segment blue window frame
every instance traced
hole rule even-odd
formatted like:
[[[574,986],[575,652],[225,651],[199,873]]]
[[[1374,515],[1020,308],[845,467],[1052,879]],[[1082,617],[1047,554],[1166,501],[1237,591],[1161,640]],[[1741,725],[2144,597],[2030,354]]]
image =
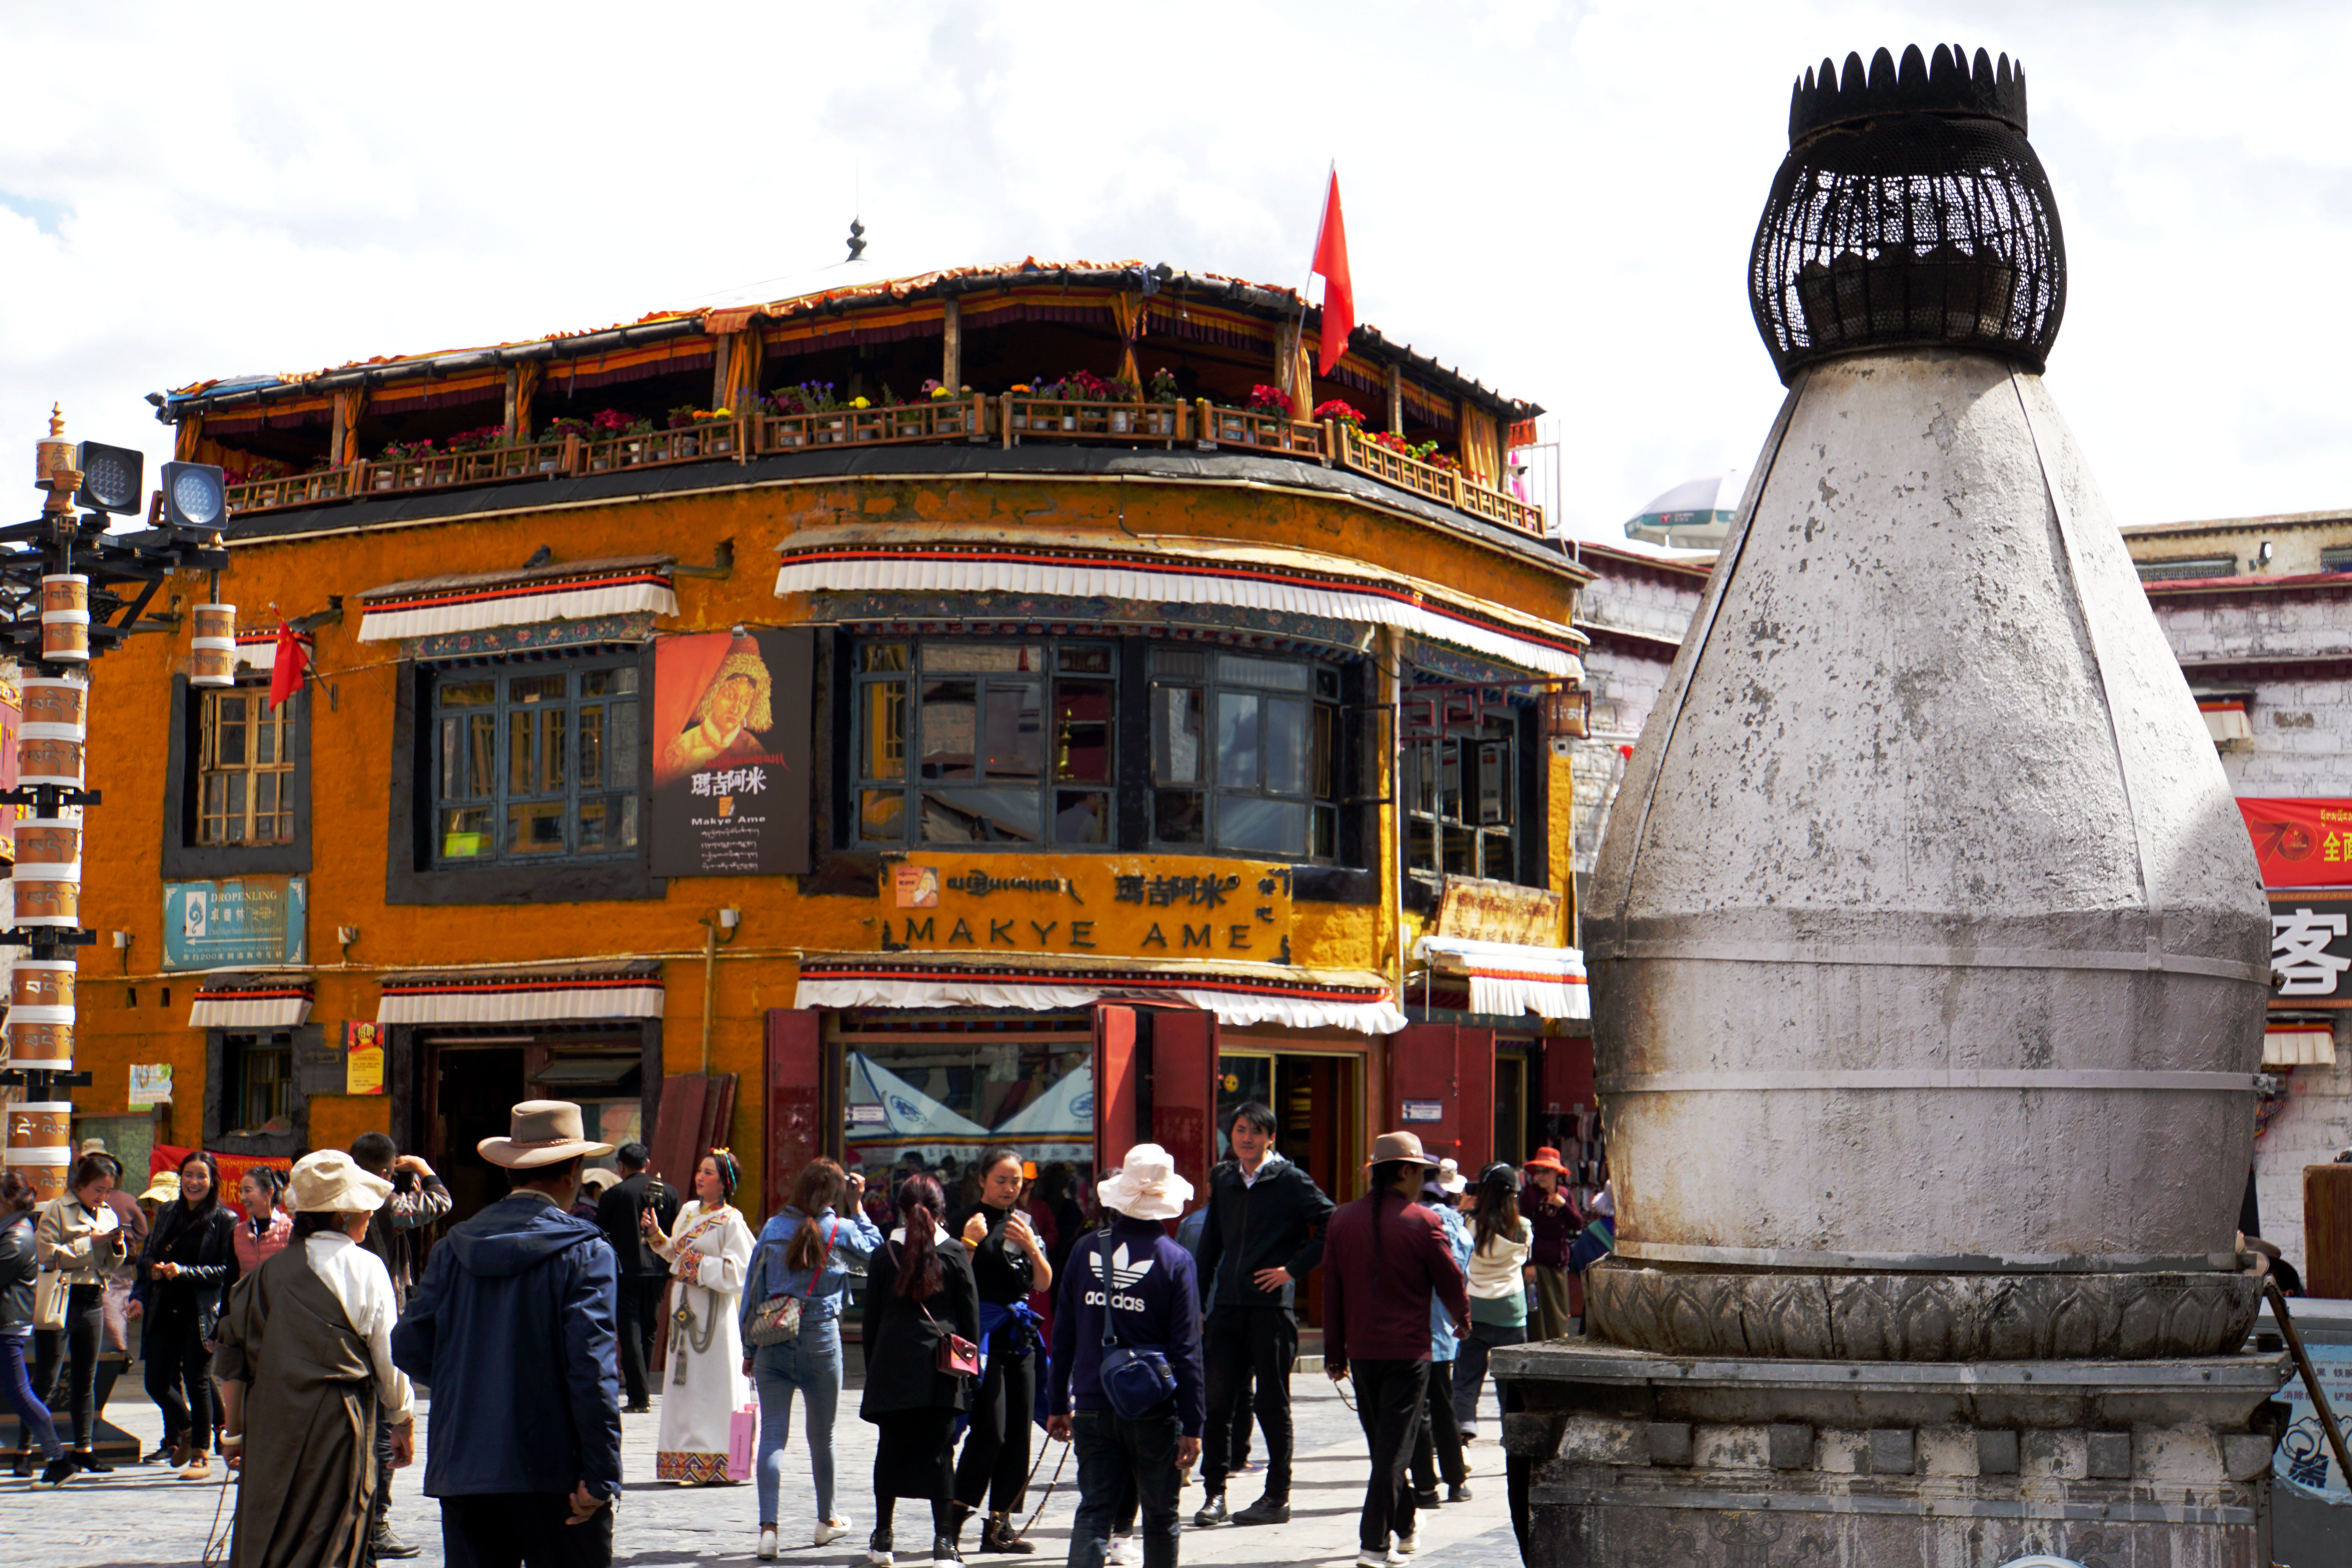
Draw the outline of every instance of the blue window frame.
[[[614,858],[636,852],[640,812],[638,668],[634,654],[565,661],[476,667],[443,671],[433,683],[434,861],[436,867]]]

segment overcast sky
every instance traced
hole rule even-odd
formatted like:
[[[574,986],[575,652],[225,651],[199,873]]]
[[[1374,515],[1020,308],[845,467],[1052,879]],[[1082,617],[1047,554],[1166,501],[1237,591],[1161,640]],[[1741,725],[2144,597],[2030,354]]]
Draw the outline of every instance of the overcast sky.
[[[820,282],[856,211],[889,271],[1010,258],[1139,259],[1290,285],[1303,281],[1327,163],[1339,161],[1360,319],[1552,414],[1565,449],[1563,515],[1572,533],[1604,540],[1660,489],[1750,459],[1781,394],[1745,302],[1742,272],[1760,204],[1783,151],[1790,80],[1822,55],[1942,40],[2010,53],[2028,66],[2033,142],[2053,178],[2067,241],[2072,293],[2048,378],[2122,523],[2352,507],[2346,259],[2352,243],[2352,138],[2342,133],[2340,71],[2352,52],[2352,6],[2057,0],[1960,5],[1601,3],[1097,5],[527,5],[413,1],[397,8],[306,5],[11,6],[0,19],[11,106],[0,141],[0,443],[26,473],[51,398],[64,400],[70,434],[169,448],[142,395],[197,379],[518,339]]]

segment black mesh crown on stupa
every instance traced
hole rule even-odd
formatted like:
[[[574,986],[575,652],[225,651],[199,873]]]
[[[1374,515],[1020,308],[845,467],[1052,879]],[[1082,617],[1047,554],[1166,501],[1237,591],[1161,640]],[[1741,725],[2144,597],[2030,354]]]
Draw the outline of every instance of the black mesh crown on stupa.
[[[1882,47],[1867,67],[1849,54],[1842,76],[1829,59],[1795,84],[1790,112],[1790,150],[1777,174],[1752,247],[1748,283],[1756,322],[1784,384],[1802,366],[1836,355],[1905,347],[1945,347],[1996,353],[2039,373],[2059,330],[2065,297],[2063,239],[2046,174],[2027,140],[2026,83],[2022,66],[1939,44],[1930,58],[1912,45],[1898,62]]]

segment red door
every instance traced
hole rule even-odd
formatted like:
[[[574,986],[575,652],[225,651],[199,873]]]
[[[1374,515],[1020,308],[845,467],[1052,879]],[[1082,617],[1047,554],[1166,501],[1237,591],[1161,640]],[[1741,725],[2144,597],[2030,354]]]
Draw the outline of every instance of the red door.
[[[1158,1008],[1151,1013],[1151,1138],[1172,1154],[1177,1173],[1192,1184],[1197,1194],[1204,1194],[1215,1148],[1217,1020],[1213,1013],[1200,1009]]]
[[[824,1152],[823,1050],[819,1014],[813,1010],[775,1009],[768,1013],[766,1079],[764,1212],[772,1215],[787,1203],[795,1179],[807,1162]]]
[[[1129,1006],[1102,1003],[1095,1009],[1095,1089],[1093,1122],[1097,1175],[1115,1166],[1138,1139],[1138,1091],[1137,1012]]]
[[[1473,1175],[1491,1152],[1494,1080],[1494,1031],[1447,1025],[1413,1025],[1388,1037],[1387,1098],[1382,1130],[1415,1132],[1432,1158],[1454,1157],[1464,1172]]]

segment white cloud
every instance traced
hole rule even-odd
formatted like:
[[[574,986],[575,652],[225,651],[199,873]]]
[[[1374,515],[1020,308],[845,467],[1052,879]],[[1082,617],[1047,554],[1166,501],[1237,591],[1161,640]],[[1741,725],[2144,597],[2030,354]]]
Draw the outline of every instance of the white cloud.
[[[668,12],[583,4],[74,7],[0,16],[0,47],[18,61],[91,58],[91,68],[17,72],[0,177],[0,429],[21,453],[61,397],[74,435],[168,445],[141,396],[186,381],[588,328],[830,265],[856,207],[889,269],[1023,257],[1136,258],[1293,284],[1303,273],[1326,162],[1339,161],[1362,319],[1558,416],[1567,447],[1564,511],[1576,531],[1601,539],[1659,489],[1749,458],[1780,395],[1743,298],[1746,247],[1784,139],[1789,83],[1822,55],[1942,39],[2021,56],[2032,79],[2035,144],[2053,174],[2069,245],[2073,294],[2050,381],[2125,522],[2352,505],[2352,430],[2331,378],[2352,334],[2336,280],[2352,228],[2352,145],[2335,134],[2335,67],[2352,41],[2352,19],[2320,5],[2122,4],[1929,5],[1548,3],[1227,7],[703,5]]]

